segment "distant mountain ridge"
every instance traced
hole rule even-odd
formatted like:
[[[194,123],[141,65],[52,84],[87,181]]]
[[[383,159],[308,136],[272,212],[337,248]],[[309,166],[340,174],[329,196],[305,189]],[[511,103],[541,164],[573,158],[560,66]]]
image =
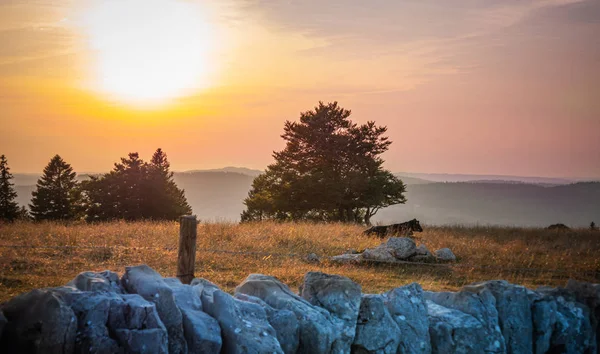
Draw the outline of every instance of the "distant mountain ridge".
[[[255,177],[264,172],[260,170],[259,170],[242,167],[237,167],[227,166],[227,167],[216,169],[194,170],[184,171],[179,173],[184,173],[207,172],[227,172],[238,173],[247,175]]]
[[[509,183],[512,182],[520,182],[534,184],[550,184],[554,185],[569,184],[589,180],[582,178],[562,178],[544,177],[522,176],[496,175],[482,175],[460,174],[428,173],[421,173],[399,172],[396,175],[423,179],[434,182],[461,182],[484,181],[501,181]]]
[[[546,179],[529,182],[509,180],[475,180],[456,182],[436,182],[410,176],[400,176],[407,186],[407,203],[382,209],[372,220],[377,223],[392,223],[416,218],[425,224],[437,225],[448,224],[487,224],[517,226],[546,226],[556,223],[562,223],[574,227],[587,227],[592,220],[600,225],[600,182],[584,182],[565,184],[556,184],[556,179]],[[175,172],[174,178],[179,187],[183,188],[194,213],[202,220],[219,221],[239,221],[239,215],[244,209],[243,200],[247,196],[253,180],[262,171],[240,168],[226,168],[217,170]],[[14,174],[19,203],[24,206],[29,203],[38,175],[32,174]],[[80,180],[86,179],[88,175],[79,175]]]

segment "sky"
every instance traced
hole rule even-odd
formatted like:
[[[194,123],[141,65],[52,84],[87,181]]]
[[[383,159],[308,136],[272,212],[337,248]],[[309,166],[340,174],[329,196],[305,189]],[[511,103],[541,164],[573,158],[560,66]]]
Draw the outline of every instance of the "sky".
[[[280,136],[285,120],[297,120],[301,112],[311,109],[320,101],[338,101],[342,107],[352,110],[352,120],[360,123],[372,120],[387,127],[392,146],[384,156],[386,168],[395,172],[450,173],[600,178],[600,0],[374,0],[284,1],[250,0],[193,1],[175,0],[0,0],[0,153],[7,156],[12,172],[40,172],[54,154],[59,154],[79,172],[107,172],[119,158],[134,150],[147,159],[158,146],[167,152],[173,170],[204,169],[235,166],[263,169],[273,161],[272,152],[285,146]]]

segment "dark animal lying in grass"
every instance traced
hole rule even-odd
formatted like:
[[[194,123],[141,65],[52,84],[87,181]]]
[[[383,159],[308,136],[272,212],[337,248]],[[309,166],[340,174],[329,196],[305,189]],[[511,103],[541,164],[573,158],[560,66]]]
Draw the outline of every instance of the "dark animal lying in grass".
[[[570,228],[564,224],[560,223],[556,224],[553,224],[547,227],[547,229],[552,230],[569,230]]]
[[[363,232],[365,235],[369,235],[376,234],[378,237],[383,238],[386,236],[413,236],[413,232],[422,232],[423,230],[418,220],[414,219],[403,223],[384,226],[373,226]]]

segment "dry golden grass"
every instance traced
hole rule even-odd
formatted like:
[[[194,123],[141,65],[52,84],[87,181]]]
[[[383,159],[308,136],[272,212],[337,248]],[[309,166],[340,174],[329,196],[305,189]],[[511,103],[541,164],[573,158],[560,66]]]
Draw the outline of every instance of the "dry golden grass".
[[[320,271],[348,276],[362,285],[364,292],[380,292],[415,281],[430,290],[453,290],[471,282],[492,279],[504,279],[531,287],[542,285],[563,285],[569,277],[587,281],[600,282],[600,233],[586,230],[574,230],[565,232],[536,229],[485,227],[425,227],[425,232],[416,235],[431,250],[449,246],[459,258],[456,268],[448,268],[417,265],[336,265],[325,261],[320,264],[310,264],[297,257],[286,257],[278,254],[301,254],[315,253],[322,257],[340,254],[351,248],[359,250],[378,245],[381,240],[361,235],[363,228],[357,225],[294,223],[265,223],[245,224],[212,223],[199,225],[196,261],[196,276],[208,278],[229,292],[250,273],[261,273],[275,276],[295,289],[302,281],[303,275],[309,271]],[[88,270],[99,271],[107,269],[122,273],[125,266],[146,263],[166,277],[175,276],[179,225],[175,222],[115,222],[103,224],[17,223],[0,225],[0,245],[73,246],[84,248],[0,248],[0,302],[34,288],[63,285],[80,272]],[[260,252],[273,252],[272,256],[219,253],[206,250],[218,250]],[[534,271],[522,268],[540,269]]]

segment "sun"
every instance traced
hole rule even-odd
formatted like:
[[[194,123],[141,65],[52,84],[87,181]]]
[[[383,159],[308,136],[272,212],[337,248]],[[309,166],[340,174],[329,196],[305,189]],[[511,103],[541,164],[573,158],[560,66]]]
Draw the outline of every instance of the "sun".
[[[143,105],[163,104],[208,86],[211,67],[209,57],[212,44],[212,33],[199,4],[180,0],[100,0],[87,8],[84,24],[94,64],[93,76],[94,88],[111,97],[129,103]]]

